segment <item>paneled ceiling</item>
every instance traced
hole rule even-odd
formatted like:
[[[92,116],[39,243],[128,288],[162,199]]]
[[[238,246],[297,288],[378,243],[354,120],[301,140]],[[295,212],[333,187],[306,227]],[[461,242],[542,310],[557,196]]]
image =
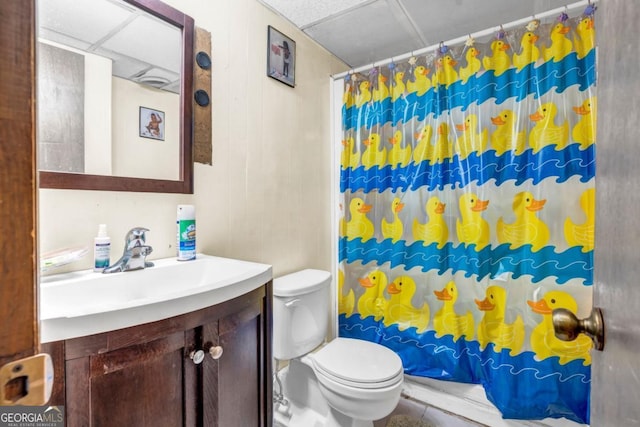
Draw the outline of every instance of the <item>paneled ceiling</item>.
[[[567,5],[568,1],[558,0],[321,0],[258,0],[290,21],[318,43],[353,68],[390,58],[456,38],[475,33]]]
[[[49,41],[112,59],[113,75],[140,83],[179,93],[182,43],[181,30],[130,5],[118,0],[37,0],[38,37],[42,40]]]

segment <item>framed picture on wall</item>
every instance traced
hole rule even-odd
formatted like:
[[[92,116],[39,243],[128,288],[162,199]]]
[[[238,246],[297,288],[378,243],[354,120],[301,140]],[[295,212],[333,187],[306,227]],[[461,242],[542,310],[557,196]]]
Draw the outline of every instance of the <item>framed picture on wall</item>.
[[[165,135],[165,113],[161,111],[141,106],[139,113],[139,136],[142,137],[164,141]]]
[[[279,81],[292,87],[295,87],[295,70],[296,46],[295,41],[268,25],[268,41],[267,64],[267,75]]]

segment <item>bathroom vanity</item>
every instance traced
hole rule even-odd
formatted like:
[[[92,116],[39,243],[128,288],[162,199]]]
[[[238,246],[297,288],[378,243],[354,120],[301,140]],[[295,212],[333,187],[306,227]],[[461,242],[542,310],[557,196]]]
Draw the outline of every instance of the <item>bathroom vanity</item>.
[[[41,346],[54,360],[55,379],[53,395],[49,405],[65,405],[67,426],[201,426],[272,426],[271,339],[271,267],[260,264],[199,255],[195,262],[181,263],[174,260],[156,262],[157,266],[137,272],[117,273],[121,280],[131,280],[137,273],[141,287],[153,275],[171,277],[173,269],[189,268],[193,271],[184,275],[188,281],[199,285],[184,286],[182,297],[174,294],[169,298],[142,298],[138,305],[113,310],[115,316],[135,323],[135,312],[147,320],[150,312],[163,318],[126,327],[46,342]],[[43,329],[44,341],[61,333],[63,329],[50,326],[58,320],[92,324],[104,330],[112,322],[96,309],[87,314],[87,308],[64,319],[59,318],[56,310],[47,311],[47,298],[53,303],[52,289],[64,293],[63,287],[78,285],[72,281],[83,277],[84,273],[42,283]],[[102,280],[109,280],[108,275],[86,275],[94,281],[88,284],[99,294]],[[167,310],[179,311],[187,309],[185,313],[166,316]],[[65,328],[72,335],[79,333],[72,325]],[[203,306],[192,311],[194,304]],[[163,290],[162,282],[156,288]]]

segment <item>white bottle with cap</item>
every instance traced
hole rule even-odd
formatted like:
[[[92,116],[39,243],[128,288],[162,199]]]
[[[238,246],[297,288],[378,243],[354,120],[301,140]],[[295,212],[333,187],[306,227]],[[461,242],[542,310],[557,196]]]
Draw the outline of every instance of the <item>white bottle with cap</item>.
[[[101,272],[110,265],[110,238],[107,234],[107,228],[106,224],[100,224],[97,237],[94,238],[94,271]]]

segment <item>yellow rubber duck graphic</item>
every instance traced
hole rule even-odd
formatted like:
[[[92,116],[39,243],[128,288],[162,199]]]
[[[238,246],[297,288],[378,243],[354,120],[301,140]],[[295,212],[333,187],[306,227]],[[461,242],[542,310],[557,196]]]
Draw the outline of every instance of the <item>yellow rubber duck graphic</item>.
[[[485,56],[483,59],[483,63],[485,70],[489,71],[493,70],[495,76],[499,76],[510,68],[511,64],[511,59],[507,52],[510,47],[511,46],[502,40],[494,40],[491,45],[492,56]]]
[[[406,167],[411,160],[411,147],[409,144],[402,148],[403,135],[402,131],[398,130],[394,132],[393,137],[389,138],[389,142],[391,143],[392,147],[388,153],[388,162],[393,170],[399,166]]]
[[[581,334],[573,341],[562,341],[555,336],[552,320],[552,313],[554,309],[563,308],[577,314],[578,307],[574,298],[568,293],[561,291],[551,291],[546,293],[542,299],[538,301],[526,301],[534,312],[542,315],[544,320],[533,329],[530,339],[531,346],[538,359],[544,359],[555,356],[559,356],[559,363],[563,365],[573,360],[582,359],[585,366],[591,364],[591,360],[590,351],[593,345],[591,340],[588,336]]]
[[[394,243],[402,238],[403,230],[403,224],[398,215],[404,207],[404,205],[399,198],[395,197],[392,202],[391,207],[393,218],[392,222],[388,222],[385,217],[381,221],[381,228],[382,234],[385,239],[391,239],[393,243]]]
[[[459,205],[462,221],[459,219],[456,220],[456,229],[458,240],[465,245],[476,245],[475,250],[479,251],[488,245],[490,236],[489,225],[487,221],[482,218],[481,212],[487,209],[490,201],[480,200],[474,193],[465,193],[459,199]]]
[[[441,291],[433,291],[437,299],[443,302],[443,306],[435,315],[433,321],[433,327],[438,337],[446,335],[453,335],[454,342],[464,335],[468,341],[474,337],[475,323],[472,313],[469,311],[464,315],[458,315],[455,311],[454,306],[458,298],[458,289],[454,282],[450,281]]]
[[[480,155],[486,148],[488,140],[488,130],[479,128],[478,123],[478,117],[474,114],[469,114],[467,116],[462,124],[456,124],[456,129],[462,132],[456,141],[456,151],[459,155],[461,159],[464,159],[474,152]]]
[[[354,91],[354,86],[349,82],[350,83],[346,83],[345,88],[343,95],[343,104],[346,109],[351,108],[355,103],[355,98],[353,93]]]
[[[497,126],[496,130],[492,133],[490,139],[492,148],[496,151],[496,155],[501,155],[508,151],[513,150],[515,155],[521,155],[525,150],[526,135],[524,130],[517,132],[517,116],[512,110],[503,110],[495,117],[491,117],[492,123]]]
[[[390,96],[388,87],[386,86],[387,77],[382,74],[383,73],[378,73],[377,78],[377,84],[373,90],[372,97],[373,101],[382,101]]]
[[[595,189],[591,188],[584,191],[580,197],[580,205],[586,217],[585,221],[581,224],[576,224],[569,218],[565,219],[564,230],[565,238],[569,246],[582,246],[582,253],[594,250],[595,230]]]
[[[593,17],[587,16],[582,19],[576,26],[576,31],[577,37],[574,37],[574,44],[578,59],[584,58],[595,46],[595,27]]]
[[[475,74],[480,70],[481,66],[481,61],[477,58],[479,55],[479,51],[474,47],[470,47],[467,51],[465,55],[466,62],[466,66],[461,66],[459,71],[459,75],[462,81],[466,83],[471,76]]]
[[[345,280],[344,273],[342,269],[338,269],[338,310],[339,314],[343,314],[347,317],[352,316],[355,304],[355,297],[353,289],[349,289],[349,291],[346,296],[343,293],[344,282]]]
[[[451,84],[458,80],[458,75],[454,67],[457,65],[457,61],[449,54],[446,54],[436,60],[436,71],[433,80],[433,85],[444,85],[448,88]]]
[[[356,106],[359,108],[365,104],[371,101],[372,97],[370,90],[370,82],[367,80],[363,80],[359,85],[359,91],[356,95]]]
[[[394,76],[393,83],[390,89],[392,100],[394,102],[399,98],[404,95],[406,89],[405,85],[403,81],[405,72],[401,71],[397,71]]]
[[[358,300],[357,307],[361,319],[365,319],[366,317],[373,316],[376,321],[382,320],[386,310],[386,301],[383,294],[388,282],[386,274],[379,270],[374,270],[364,278],[359,279],[360,285],[365,288],[365,292]]]
[[[519,71],[529,64],[534,63],[540,58],[540,52],[535,43],[540,38],[531,31],[526,31],[521,38],[521,53],[514,53],[513,58],[513,64],[517,69]]]
[[[534,114],[530,114],[530,119],[536,123],[530,132],[529,137],[529,144],[535,153],[545,146],[550,145],[555,145],[557,151],[565,147],[569,138],[569,125],[566,118],[561,126],[555,125],[555,118],[557,114],[557,108],[554,103],[549,102],[541,105]]]
[[[365,169],[369,169],[375,166],[381,168],[386,164],[387,156],[387,150],[385,146],[381,147],[381,138],[379,134],[375,133],[371,133],[368,139],[361,142],[367,147],[362,154],[361,161]]]
[[[574,142],[580,143],[582,149],[586,149],[590,145],[594,143],[596,139],[596,128],[597,100],[596,95],[587,99],[578,107],[573,107],[573,110],[581,117],[572,130],[572,138]]]
[[[357,168],[360,162],[360,154],[357,150],[355,146],[355,142],[353,137],[349,137],[342,141],[343,149],[341,153],[341,169],[353,168],[353,169]]]
[[[485,299],[481,301],[474,300],[479,309],[484,312],[483,318],[478,326],[477,338],[481,348],[485,348],[489,343],[493,343],[495,352],[499,352],[503,349],[510,349],[510,355],[514,356],[515,354],[519,353],[524,343],[525,333],[524,323],[520,315],[517,315],[515,321],[508,325],[505,320],[507,293],[505,289],[494,285],[487,288],[485,295]]]
[[[553,59],[554,63],[561,60],[570,53],[572,52],[572,43],[567,36],[571,28],[560,22],[552,27],[550,34],[551,43],[550,46],[543,48],[543,58],[545,62]]]
[[[415,93],[419,96],[423,95],[428,91],[431,86],[431,82],[428,77],[429,69],[421,65],[417,66],[413,72],[415,81],[409,80],[406,85],[407,93]]]
[[[425,247],[433,243],[437,243],[437,248],[440,249],[445,245],[448,239],[448,226],[443,216],[446,205],[440,201],[437,196],[431,196],[424,207],[428,217],[428,221],[424,224],[419,222],[417,218],[414,218],[412,229],[413,235],[415,241],[422,241]]]
[[[540,211],[544,206],[547,200],[536,200],[531,193],[526,191],[516,194],[513,200],[512,208],[516,218],[514,222],[510,224],[504,223],[503,218],[499,218],[497,224],[497,233],[499,244],[507,243],[511,244],[510,249],[514,249],[523,245],[531,244],[534,252],[539,250],[547,244],[550,236],[548,226],[536,216],[536,212]]]
[[[430,309],[426,302],[419,308],[415,308],[412,304],[412,299],[416,290],[416,285],[414,279],[408,276],[399,276],[387,287],[387,292],[390,296],[386,309],[384,317],[383,324],[388,327],[395,323],[401,331],[414,326],[420,334],[425,331],[429,322]]]
[[[416,165],[426,160],[430,160],[432,155],[433,150],[433,146],[431,141],[433,134],[433,129],[431,125],[427,124],[422,128],[420,132],[415,134],[415,137],[418,142],[415,147],[413,151],[413,161]]]
[[[347,240],[352,240],[357,238],[361,238],[364,241],[371,239],[374,233],[374,228],[373,224],[366,215],[371,210],[372,205],[366,205],[361,198],[355,197],[350,202],[349,207],[351,218],[346,224],[345,228]]]
[[[447,159],[451,159],[453,156],[453,143],[450,138],[448,124],[445,122],[441,122],[437,129],[437,135],[433,150],[429,157],[430,164],[442,162]]]

